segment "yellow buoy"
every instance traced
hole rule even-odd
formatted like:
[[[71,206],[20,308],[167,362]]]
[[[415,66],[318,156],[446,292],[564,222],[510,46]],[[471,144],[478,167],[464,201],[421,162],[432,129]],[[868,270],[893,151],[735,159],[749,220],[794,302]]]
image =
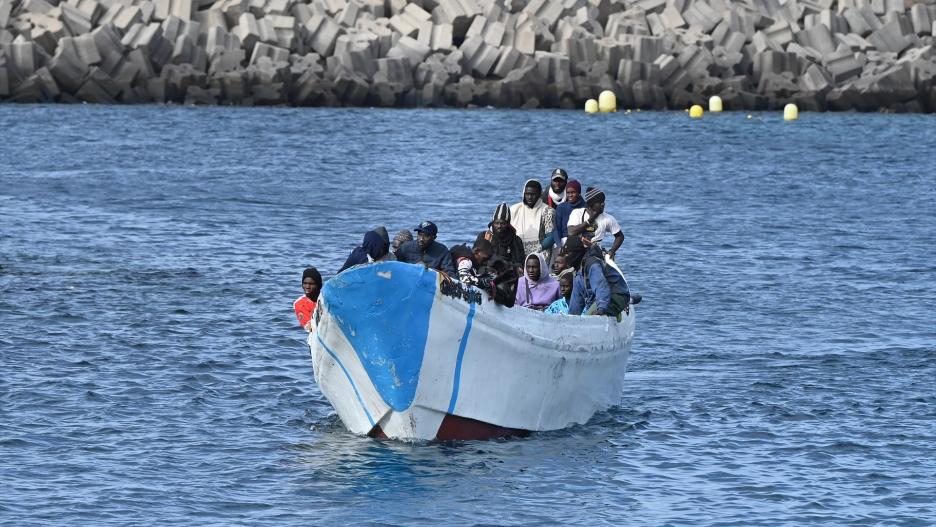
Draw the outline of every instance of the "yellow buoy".
[[[709,112],[717,113],[723,111],[723,104],[722,100],[719,96],[715,95],[710,97],[708,105],[709,107]]]
[[[693,105],[689,110],[689,116],[692,118],[701,118],[704,112],[702,106],[698,105]]]
[[[599,94],[598,103],[598,108],[600,112],[617,112],[616,98],[615,93],[609,90],[605,90]]]
[[[794,103],[790,103],[786,105],[785,104],[783,116],[784,121],[793,121],[798,119],[798,108]]]
[[[585,104],[585,112],[590,114],[599,112],[599,104],[597,100],[593,99],[588,99]]]
[[[747,117],[747,119],[752,119],[752,115],[750,114],[748,114]]]

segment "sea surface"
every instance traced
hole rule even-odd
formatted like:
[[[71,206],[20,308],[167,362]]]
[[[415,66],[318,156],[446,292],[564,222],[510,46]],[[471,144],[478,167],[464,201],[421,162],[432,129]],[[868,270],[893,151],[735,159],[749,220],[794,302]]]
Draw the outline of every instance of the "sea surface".
[[[0,525],[112,526],[505,525],[935,525],[936,506],[936,115],[803,114],[798,122],[784,123],[779,113],[728,113],[691,121],[684,112],[595,115],[565,111],[300,109],[2,105],[0,109],[0,414]],[[303,267],[312,264],[331,277],[366,230],[382,224],[392,232],[431,218],[447,245],[473,240],[501,201],[518,202],[527,177],[546,179],[555,166],[607,193],[607,210],[617,217],[627,238],[617,258],[644,301],[637,307],[637,331],[620,404],[582,425],[519,439],[413,444],[357,437],[346,431],[315,383],[308,348],[292,311]]]

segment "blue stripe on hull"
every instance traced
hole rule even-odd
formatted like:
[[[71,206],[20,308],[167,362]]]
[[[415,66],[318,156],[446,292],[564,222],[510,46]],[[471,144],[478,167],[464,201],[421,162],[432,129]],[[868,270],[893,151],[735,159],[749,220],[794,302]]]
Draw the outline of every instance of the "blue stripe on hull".
[[[455,368],[452,393],[447,413],[452,414],[457,401],[460,385],[460,376],[462,363],[468,340],[471,330],[477,304],[471,303],[468,311],[464,332],[460,342]]]
[[[369,412],[351,376],[343,364],[337,356],[324,342],[318,334],[316,334],[317,339],[320,344],[325,350],[335,361],[343,371],[355,394],[372,428],[376,424]]]

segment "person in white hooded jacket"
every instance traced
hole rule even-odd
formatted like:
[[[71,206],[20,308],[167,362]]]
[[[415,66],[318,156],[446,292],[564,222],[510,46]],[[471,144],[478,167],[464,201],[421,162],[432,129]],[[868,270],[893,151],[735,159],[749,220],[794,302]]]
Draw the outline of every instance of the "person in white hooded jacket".
[[[554,241],[552,234],[554,227],[553,220],[554,210],[543,202],[541,196],[543,191],[541,183],[534,179],[528,179],[524,185],[522,201],[510,206],[510,222],[523,243],[525,254],[539,253],[548,258]]]

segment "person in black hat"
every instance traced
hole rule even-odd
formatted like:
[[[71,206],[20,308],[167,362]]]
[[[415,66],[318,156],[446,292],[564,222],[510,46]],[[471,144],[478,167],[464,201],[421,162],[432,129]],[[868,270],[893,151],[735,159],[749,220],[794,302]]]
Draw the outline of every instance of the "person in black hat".
[[[493,260],[501,261],[507,263],[517,271],[520,276],[523,272],[525,257],[523,242],[510,222],[511,218],[510,207],[505,203],[501,203],[495,210],[492,220],[489,224],[489,229],[478,234],[477,239],[486,239],[493,245]]]
[[[422,263],[428,267],[445,273],[454,278],[456,273],[450,252],[446,246],[436,241],[438,229],[432,221],[423,221],[416,229],[416,239],[404,243],[398,250],[396,256],[399,261],[410,263]]]
[[[551,175],[550,185],[542,194],[542,201],[550,207],[554,209],[560,204],[564,202],[566,198],[565,190],[568,179],[568,174],[563,168],[555,168]]]

